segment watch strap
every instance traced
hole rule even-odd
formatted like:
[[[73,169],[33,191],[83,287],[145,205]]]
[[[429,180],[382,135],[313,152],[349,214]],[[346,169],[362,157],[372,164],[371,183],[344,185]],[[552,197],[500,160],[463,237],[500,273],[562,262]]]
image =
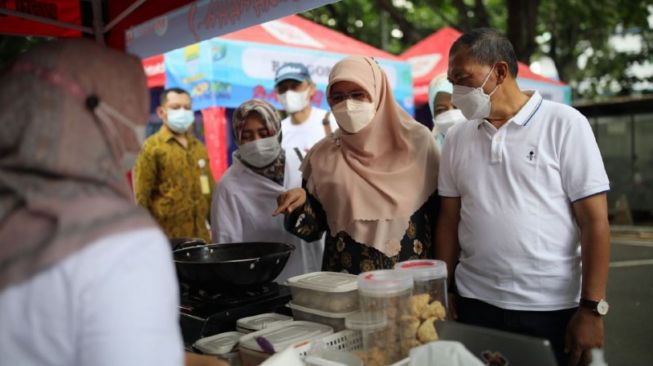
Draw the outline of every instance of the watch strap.
[[[595,301],[584,298],[581,298],[579,304],[579,306],[590,309],[596,311],[599,303],[599,301]]]

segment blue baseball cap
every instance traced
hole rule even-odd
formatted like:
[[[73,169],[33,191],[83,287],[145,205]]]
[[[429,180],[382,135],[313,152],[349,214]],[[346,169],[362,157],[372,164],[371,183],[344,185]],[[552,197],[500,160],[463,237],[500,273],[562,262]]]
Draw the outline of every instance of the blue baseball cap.
[[[286,80],[295,80],[300,82],[307,81],[305,80],[311,81],[310,74],[308,68],[304,64],[298,63],[286,63],[277,69],[275,77],[275,85],[280,83]]]

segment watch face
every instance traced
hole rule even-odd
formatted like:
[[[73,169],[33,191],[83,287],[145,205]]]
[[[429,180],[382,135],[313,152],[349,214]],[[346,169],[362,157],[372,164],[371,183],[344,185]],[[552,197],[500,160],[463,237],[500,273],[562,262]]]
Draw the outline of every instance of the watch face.
[[[604,300],[600,300],[596,308],[596,311],[601,315],[606,315],[608,312],[609,308],[609,304]]]

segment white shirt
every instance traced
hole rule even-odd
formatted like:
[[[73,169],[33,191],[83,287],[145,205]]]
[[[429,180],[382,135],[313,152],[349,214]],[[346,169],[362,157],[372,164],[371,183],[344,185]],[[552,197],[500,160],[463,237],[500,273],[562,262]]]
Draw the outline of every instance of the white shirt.
[[[301,187],[302,179],[299,169],[300,161],[294,150],[286,150],[286,160],[283,186],[263,176],[252,171],[235,158],[232,165],[226,172],[214,189],[211,208],[211,224],[214,240],[218,243],[245,242],[277,242],[295,245],[295,250],[291,255],[284,269],[276,280],[282,282],[294,276],[310,272],[319,271],[321,267],[324,244],[323,239],[313,242],[306,242],[291,234],[285,230],[283,214],[273,218],[272,213],[277,207],[277,197],[282,193],[290,189]]]
[[[442,197],[461,197],[461,214],[458,233],[461,248],[460,261],[455,273],[458,291],[462,296],[475,298],[505,309],[520,310],[557,310],[578,306],[581,271],[580,264],[579,231],[572,213],[572,202],[609,190],[609,183],[595,138],[587,119],[572,107],[542,99],[539,93],[535,92],[524,107],[510,121],[497,130],[486,120],[476,120],[454,125],[447,134],[440,164],[438,188]]]
[[[310,117],[302,123],[297,125],[292,123],[290,115],[281,122],[282,140],[282,147],[288,151],[291,151],[295,148],[299,148],[303,155],[307,152],[318,142],[326,136],[323,124],[323,120],[327,111],[312,106]],[[334,132],[339,128],[332,114],[330,114],[329,118],[332,132]]]
[[[183,346],[178,320],[178,287],[169,244],[159,229],[143,229],[109,236],[100,239],[29,279],[4,289],[0,294],[0,365],[116,366],[183,365]]]

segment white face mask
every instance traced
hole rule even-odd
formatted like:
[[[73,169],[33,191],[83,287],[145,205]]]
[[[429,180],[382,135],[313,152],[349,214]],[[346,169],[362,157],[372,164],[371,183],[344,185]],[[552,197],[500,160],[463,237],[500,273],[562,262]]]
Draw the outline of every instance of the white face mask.
[[[257,168],[263,168],[273,163],[278,158],[281,151],[281,147],[279,141],[279,135],[277,135],[244,143],[238,147],[238,153],[241,159],[246,163]]]
[[[374,103],[370,102],[360,101],[352,99],[348,99],[337,104],[331,109],[338,125],[346,132],[353,134],[357,133],[367,126],[370,123],[376,112]]]
[[[454,125],[460,122],[467,121],[460,109],[452,109],[439,114],[433,118],[433,122],[437,132],[445,135],[448,130]]]
[[[173,131],[177,133],[184,133],[187,131],[194,121],[194,114],[192,110],[188,110],[183,108],[179,108],[177,109],[167,109],[167,124],[169,128]]]
[[[284,109],[288,113],[295,113],[301,111],[306,108],[309,103],[308,97],[309,93],[309,88],[301,92],[297,92],[290,90],[285,93],[279,95],[279,100],[282,105]]]
[[[452,102],[456,107],[460,109],[467,120],[484,119],[489,117],[491,110],[491,97],[497,89],[498,85],[495,88],[490,94],[486,94],[483,89],[489,78],[494,68],[494,65],[479,88],[475,88],[459,85],[453,85]]]

